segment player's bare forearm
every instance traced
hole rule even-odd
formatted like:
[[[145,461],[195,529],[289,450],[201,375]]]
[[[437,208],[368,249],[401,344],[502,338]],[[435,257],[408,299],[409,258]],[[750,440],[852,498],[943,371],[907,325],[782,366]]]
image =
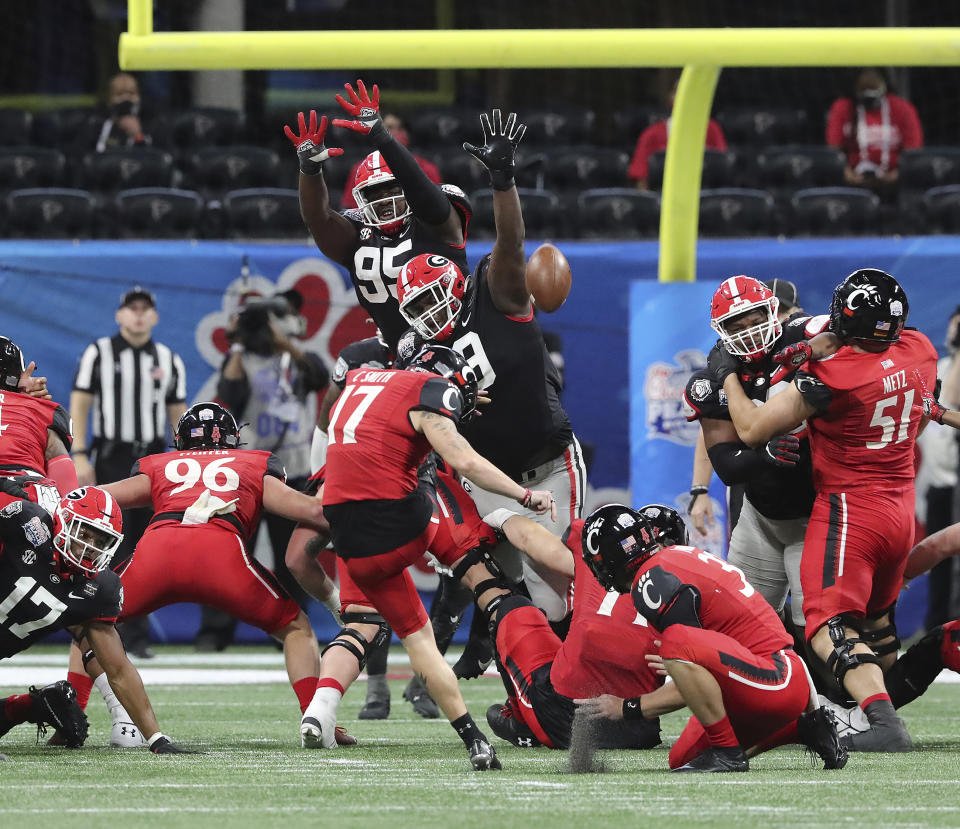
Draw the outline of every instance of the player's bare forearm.
[[[101,487],[115,499],[122,509],[126,509],[150,506],[152,502],[149,478],[144,474],[139,474],[117,482],[106,484]]]
[[[904,579],[912,579],[928,571],[946,558],[960,554],[960,523],[956,523],[930,535],[923,539],[915,545],[908,555],[904,573]]]
[[[293,489],[274,477],[264,477],[263,496],[263,505],[266,510],[296,522],[307,525],[318,531],[327,532],[329,527],[324,517],[320,497],[310,496]]]
[[[816,411],[805,402],[795,384],[791,384],[787,389],[758,407],[746,395],[737,376],[731,373],[724,381],[724,386],[728,399],[728,408],[739,438],[747,445],[753,447],[760,446],[775,435],[788,433]]]
[[[542,526],[523,516],[516,515],[506,520],[502,527],[508,541],[535,561],[552,570],[572,579],[575,573],[575,565],[572,553],[558,537]]]
[[[641,700],[642,712],[646,718],[655,718],[681,709],[687,705],[674,683],[669,681],[652,692],[642,695]]]
[[[446,417],[429,412],[423,412],[420,421],[423,433],[444,461],[468,479],[485,490],[519,500],[524,497],[526,490],[477,453],[459,433],[453,421]]]
[[[45,450],[45,460],[48,461],[53,458],[68,454],[68,450],[62,438],[50,429],[47,429],[47,442]]]
[[[322,174],[314,175],[301,174],[299,178],[299,190],[301,214],[320,251],[329,258],[341,264],[348,264],[357,239],[357,230],[349,221],[330,208],[328,191]]]
[[[811,359],[816,360],[822,359],[835,353],[840,347],[842,343],[839,337],[831,332],[821,332],[809,340],[809,344],[812,350]]]
[[[119,701],[127,711],[146,739],[161,730],[139,674],[127,657],[115,626],[104,623],[91,623],[84,628],[84,635],[101,667],[107,675],[109,683]]]
[[[500,312],[509,315],[522,315],[529,312],[529,294],[526,284],[526,257],[524,247],[525,230],[520,202],[516,186],[506,190],[493,190],[493,205],[496,228],[496,240],[493,247],[487,275],[489,287],[494,304]]]

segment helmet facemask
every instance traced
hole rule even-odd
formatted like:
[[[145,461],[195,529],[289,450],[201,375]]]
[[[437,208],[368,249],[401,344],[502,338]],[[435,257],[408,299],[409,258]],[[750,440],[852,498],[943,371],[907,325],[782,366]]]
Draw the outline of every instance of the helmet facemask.
[[[782,326],[778,318],[779,299],[772,296],[747,306],[733,307],[730,312],[711,320],[711,325],[718,334],[729,352],[735,356],[749,362],[760,360],[767,355],[782,332]],[[763,321],[737,331],[729,331],[728,327],[730,323],[757,310],[765,311],[765,317]]]
[[[373,180],[369,180],[356,186],[353,190],[354,198],[364,217],[365,224],[378,228],[387,233],[394,232],[400,228],[411,214],[411,210],[402,190],[386,195],[382,194],[382,190],[395,187],[399,189],[393,176],[380,176]]]
[[[445,286],[438,280],[413,289],[405,298],[400,310],[403,317],[423,338],[430,340],[443,340],[450,336],[462,307],[461,301],[450,293],[449,286]]]
[[[115,501],[103,492],[88,488],[76,490],[61,501],[55,520],[54,545],[58,552],[60,560],[68,568],[92,579],[109,565],[123,538],[121,513]],[[98,504],[99,497],[106,499],[103,505]]]

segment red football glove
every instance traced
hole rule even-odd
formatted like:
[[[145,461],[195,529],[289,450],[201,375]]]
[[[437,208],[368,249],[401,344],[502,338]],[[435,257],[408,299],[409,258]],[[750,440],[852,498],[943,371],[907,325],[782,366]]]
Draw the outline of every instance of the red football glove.
[[[943,419],[948,409],[940,404],[935,393],[930,392],[925,383],[921,374],[915,369],[913,373],[918,381],[921,389],[921,403],[912,405],[912,409],[919,414],[921,414],[938,423],[943,425]]]
[[[364,83],[357,79],[357,93],[349,83],[343,86],[350,97],[350,102],[338,93],[335,97],[340,106],[349,114],[353,116],[354,120],[336,119],[332,120],[334,126],[346,128],[363,135],[375,138],[379,137],[387,132],[379,113],[379,90],[377,84],[372,87],[372,98],[368,93]]]
[[[771,386],[798,369],[812,358],[812,349],[808,342],[802,341],[785,347],[772,356],[773,362],[777,363],[779,367],[771,374],[769,382]]]
[[[284,125],[284,131],[286,135],[296,148],[301,172],[307,175],[315,175],[321,171],[323,162],[329,158],[343,155],[343,149],[334,147],[328,148],[324,145],[324,138],[327,127],[327,116],[322,116],[318,127],[316,111],[311,110],[309,114],[309,129],[307,126],[303,111],[298,113],[298,122],[299,134],[295,134],[289,126]]]

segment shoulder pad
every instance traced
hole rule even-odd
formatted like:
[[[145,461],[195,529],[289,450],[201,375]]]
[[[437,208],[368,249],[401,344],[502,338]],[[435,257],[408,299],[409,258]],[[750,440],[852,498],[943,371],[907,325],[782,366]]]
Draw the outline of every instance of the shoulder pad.
[[[817,315],[809,318],[806,325],[805,330],[807,336],[812,337],[827,330],[830,319],[829,315]]]
[[[447,379],[435,376],[430,376],[421,388],[418,403],[410,409],[429,411],[451,418],[455,423],[459,421],[463,408],[463,398],[459,389]]]
[[[674,574],[667,571],[657,564],[642,574],[633,586],[631,593],[636,610],[655,627],[660,628],[660,618],[670,605],[683,586],[683,582]]]
[[[455,185],[451,184],[443,184],[439,187],[451,202],[453,206],[460,214],[462,218],[462,223],[466,226],[472,216],[472,207],[470,202],[464,191]]]
[[[709,374],[706,370],[700,370],[693,373],[688,380],[684,391],[682,404],[687,421],[692,421],[704,417],[715,419],[727,419],[729,416],[727,408],[727,399],[725,391]]]

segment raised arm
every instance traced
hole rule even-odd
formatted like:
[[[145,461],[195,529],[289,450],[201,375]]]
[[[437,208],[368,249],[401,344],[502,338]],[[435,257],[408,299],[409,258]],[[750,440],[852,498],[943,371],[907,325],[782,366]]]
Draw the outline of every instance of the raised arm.
[[[330,207],[329,194],[322,172],[323,163],[331,157],[342,155],[342,148],[327,148],[323,142],[328,123],[326,116],[322,117],[318,126],[316,111],[310,110],[308,124],[302,111],[298,113],[298,126],[299,132],[295,134],[289,126],[284,126],[284,132],[296,148],[300,166],[299,191],[301,214],[319,249],[329,258],[341,264],[348,264],[357,240],[358,231],[353,224]]]

